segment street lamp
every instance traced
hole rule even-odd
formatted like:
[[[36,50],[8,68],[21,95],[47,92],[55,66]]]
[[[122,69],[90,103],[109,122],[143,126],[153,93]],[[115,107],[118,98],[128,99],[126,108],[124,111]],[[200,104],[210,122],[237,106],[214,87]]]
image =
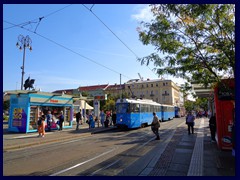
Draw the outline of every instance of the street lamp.
[[[21,86],[21,90],[23,90],[23,86],[24,72],[25,74],[24,70],[25,56],[25,49],[28,48],[29,48],[31,52],[32,49],[31,44],[32,44],[32,40],[31,39],[28,35],[25,37],[23,35],[19,35],[18,37],[18,41],[16,45],[19,49],[20,50],[24,49],[23,50],[23,65],[21,67],[22,71]]]

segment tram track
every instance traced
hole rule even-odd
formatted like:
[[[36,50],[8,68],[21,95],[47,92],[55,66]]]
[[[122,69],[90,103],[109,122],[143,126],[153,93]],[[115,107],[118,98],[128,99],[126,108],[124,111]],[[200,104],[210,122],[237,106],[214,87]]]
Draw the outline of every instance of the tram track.
[[[32,172],[26,172],[19,175],[50,175],[54,174],[59,176],[70,175],[78,175],[95,176],[112,169],[119,167],[119,169],[114,170],[114,174],[116,174],[123,169],[134,161],[138,159],[141,155],[146,153],[153,148],[156,141],[153,141],[154,135],[148,126],[140,129],[125,131],[118,131],[101,133],[79,139],[72,139],[72,140],[42,145],[37,147],[33,147],[12,152],[4,152],[8,154],[8,156],[4,156],[4,166],[7,164],[11,165],[14,162],[18,162],[31,161],[31,159],[37,162],[39,158],[42,154],[46,154],[45,161],[51,156],[61,157],[62,155],[61,151],[67,150],[70,155],[71,153],[71,158],[64,157],[64,161],[52,162],[44,167],[39,171],[34,170],[35,165],[32,166]],[[168,130],[174,129],[176,126],[173,121],[161,123],[160,134],[162,137],[166,135]],[[77,156],[73,155],[77,153],[77,149],[81,149],[84,153]],[[95,150],[88,150],[92,145],[99,147]],[[75,151],[72,147],[77,148]],[[98,155],[104,154],[102,157]],[[105,152],[110,152],[105,154]]]
[[[153,149],[156,142],[157,141],[154,141],[155,137],[150,138],[150,136],[153,136],[151,130],[146,133],[138,138],[138,140],[137,144],[130,148],[98,164],[96,162],[96,165],[80,173],[77,174],[83,176],[84,176],[113,175],[113,174],[109,174],[109,172],[114,173],[114,176],[115,175],[119,173],[120,171],[128,166],[136,160],[142,156],[142,154],[145,154]],[[163,138],[169,134],[169,130],[177,128],[175,123],[169,123],[167,129],[164,124],[162,127],[163,128],[160,132],[161,137]],[[122,136],[123,137],[129,137],[127,136],[132,135],[134,134],[130,132]],[[71,172],[67,173],[64,171],[66,174],[63,175],[67,175],[71,174]],[[140,129],[140,131],[145,131],[144,129]],[[130,141],[126,143],[132,143],[132,141]],[[116,169],[117,167],[118,171],[116,173]]]

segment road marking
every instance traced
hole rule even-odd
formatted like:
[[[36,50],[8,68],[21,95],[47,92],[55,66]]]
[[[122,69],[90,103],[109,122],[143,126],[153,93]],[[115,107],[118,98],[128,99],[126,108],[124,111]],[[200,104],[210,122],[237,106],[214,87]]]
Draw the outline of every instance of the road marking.
[[[17,139],[29,137],[33,137],[36,136],[37,138],[38,134],[34,134],[30,135],[18,136],[10,138],[11,139]],[[48,135],[46,134],[52,134],[54,132],[49,132],[44,134]]]
[[[115,148],[113,149],[108,151],[101,154],[97,156],[86,161],[80,163],[68,168],[63,170],[50,175],[48,176],[55,176],[68,171],[84,164],[91,161],[96,159],[100,157],[113,151],[114,150],[115,150]]]

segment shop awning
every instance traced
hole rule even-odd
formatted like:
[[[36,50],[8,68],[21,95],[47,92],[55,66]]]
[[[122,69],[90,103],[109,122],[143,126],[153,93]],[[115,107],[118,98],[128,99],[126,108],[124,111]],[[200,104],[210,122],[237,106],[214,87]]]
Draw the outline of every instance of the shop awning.
[[[86,104],[86,109],[95,109],[93,107],[89,105],[86,101],[82,100],[78,100],[74,102],[74,105],[79,105],[81,109],[84,109],[85,107],[85,102]]]

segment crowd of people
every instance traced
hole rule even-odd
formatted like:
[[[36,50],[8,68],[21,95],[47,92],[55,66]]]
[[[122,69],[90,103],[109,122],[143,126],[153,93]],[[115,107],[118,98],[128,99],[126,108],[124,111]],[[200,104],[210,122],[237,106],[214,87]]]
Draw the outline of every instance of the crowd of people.
[[[45,127],[49,133],[52,129],[51,129],[53,122],[56,123],[57,127],[58,130],[61,131],[63,127],[64,118],[63,111],[60,111],[57,115],[53,117],[52,112],[49,110],[48,110],[46,115],[42,112],[40,112],[38,122],[37,121],[38,129],[38,133],[39,133],[38,137],[45,137]]]

